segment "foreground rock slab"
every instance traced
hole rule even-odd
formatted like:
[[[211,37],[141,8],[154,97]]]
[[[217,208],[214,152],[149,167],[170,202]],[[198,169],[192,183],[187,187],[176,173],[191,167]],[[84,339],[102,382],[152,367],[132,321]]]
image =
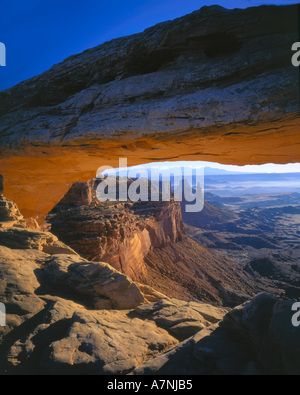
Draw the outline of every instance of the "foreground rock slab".
[[[255,375],[259,374],[278,375],[300,375],[300,327],[293,327],[291,320],[293,315],[292,308],[292,302],[281,301],[266,294],[260,294],[239,307],[229,312],[220,323],[215,324],[203,330],[190,339],[181,343],[170,351],[147,362],[135,370],[133,374],[157,374],[161,375],[165,374],[218,375]]]
[[[134,310],[87,310],[83,306],[61,298],[53,302],[49,302],[36,325],[26,332],[18,339],[7,346],[0,363],[0,372],[30,374],[95,374],[99,375],[116,374],[126,374],[131,372],[146,361],[150,360],[176,346],[180,340],[185,339],[209,326],[214,322],[218,322],[226,311],[197,303],[188,304],[178,300],[163,300],[159,302],[145,305]]]
[[[48,232],[38,232],[22,227],[0,227],[3,235],[14,231],[15,238],[0,237],[0,288],[1,302],[7,306],[7,326],[0,328],[0,374],[45,374],[49,375],[66,374],[124,375],[157,374],[187,375],[222,374],[300,374],[300,327],[292,326],[292,302],[283,301],[266,294],[260,294],[233,310],[215,307],[208,304],[167,298],[147,285],[140,286],[105,263],[86,261],[71,250],[66,254],[67,247]],[[17,211],[13,204],[7,204],[13,213]],[[15,245],[8,246],[15,239]],[[23,221],[18,213],[18,221]]]
[[[6,215],[0,223],[0,301],[5,304],[7,313],[5,327],[0,326],[0,374],[127,374],[146,361],[170,349],[183,340],[222,318],[226,311],[194,302],[187,303],[174,299],[170,300],[164,295],[156,291],[149,286],[136,283],[106,263],[100,262],[90,262],[82,258],[50,233],[28,229],[16,205],[5,199]]]
[[[166,300],[163,300],[149,304],[142,305],[136,308],[135,307],[135,312],[148,320],[153,320],[157,325],[166,329],[176,337],[182,340],[190,337],[213,324],[219,321],[228,313],[230,309],[222,308],[218,308],[207,304],[195,302],[189,302],[173,299]]]
[[[73,303],[65,301],[59,301],[48,310],[41,322],[30,334],[16,342],[9,351],[4,366],[7,371],[55,374],[123,374],[129,372],[144,361],[177,344],[177,340],[166,331],[158,327],[153,323],[136,318],[130,318],[128,312],[122,311],[88,311]]]

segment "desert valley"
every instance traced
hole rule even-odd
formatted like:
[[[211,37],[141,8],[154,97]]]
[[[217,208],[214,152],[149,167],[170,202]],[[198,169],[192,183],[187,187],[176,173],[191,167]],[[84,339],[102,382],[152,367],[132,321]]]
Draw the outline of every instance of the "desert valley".
[[[154,26],[141,33],[113,40],[68,58],[45,72],[0,93],[0,302],[5,308],[5,325],[0,326],[0,375],[125,375],[129,377],[152,375],[300,375],[300,327],[293,324],[294,304],[300,301],[300,172],[242,171],[243,166],[299,164],[299,71],[291,65],[290,44],[298,40],[298,5],[284,7],[268,6],[229,10],[219,6],[205,7],[186,16]],[[219,163],[219,168],[204,167],[203,208],[197,212],[188,212],[184,201],[176,201],[173,183],[169,200],[164,202],[160,188],[158,201],[132,201],[129,196],[126,200],[100,201],[97,192],[100,182],[96,169],[105,165],[117,168],[120,158],[127,158],[129,167],[148,164]],[[239,166],[241,171],[222,170],[225,165]],[[131,186],[136,179],[126,176],[126,185]],[[120,176],[117,185],[120,194]]]

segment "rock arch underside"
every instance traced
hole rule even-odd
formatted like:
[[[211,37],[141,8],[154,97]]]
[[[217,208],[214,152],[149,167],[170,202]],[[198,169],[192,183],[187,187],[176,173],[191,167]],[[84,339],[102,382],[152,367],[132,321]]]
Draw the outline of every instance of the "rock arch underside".
[[[44,73],[0,93],[0,297],[7,309],[7,326],[0,326],[0,374],[134,374],[184,374],[195,375],[218,374],[300,374],[300,328],[292,324],[293,302],[300,299],[300,250],[293,232],[286,240],[274,237],[274,226],[265,222],[258,211],[250,212],[255,225],[241,234],[240,219],[247,222],[249,218],[206,201],[204,209],[199,215],[189,216],[178,202],[98,202],[95,191],[100,181],[94,177],[100,166],[119,167],[119,158],[127,158],[128,166],[161,161],[207,161],[239,165],[272,163],[281,164],[300,162],[299,145],[299,70],[291,64],[293,42],[298,42],[299,6],[265,6],[255,8],[228,10],[218,6],[204,7],[185,17],[159,24],[138,34],[113,40],[69,58]],[[204,230],[223,230],[211,227],[213,222],[229,224],[219,239],[194,238],[193,224],[201,219]],[[248,256],[249,234],[253,245],[260,253]],[[229,228],[244,237],[222,238]],[[283,215],[297,209],[289,206]],[[260,254],[262,246],[267,250],[266,255]]]
[[[272,6],[230,11],[217,6],[204,8],[187,16],[155,26],[135,35],[114,40],[69,58],[42,74],[0,93],[0,168],[5,180],[5,195],[17,204],[25,217],[36,217],[41,224],[49,211],[64,195],[74,181],[86,181],[94,177],[98,168],[103,165],[118,166],[119,157],[127,157],[129,166],[156,161],[200,160],[239,165],[251,164],[299,162],[299,72],[291,63],[291,45],[298,40],[298,6],[278,7]]]

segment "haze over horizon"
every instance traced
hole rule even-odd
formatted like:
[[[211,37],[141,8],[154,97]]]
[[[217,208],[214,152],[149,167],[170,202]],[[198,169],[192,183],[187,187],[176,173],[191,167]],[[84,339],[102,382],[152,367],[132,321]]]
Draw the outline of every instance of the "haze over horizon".
[[[218,163],[211,162],[197,161],[180,161],[176,162],[155,162],[141,165],[137,166],[128,166],[128,169],[148,168],[166,167],[170,169],[175,168],[185,167],[196,168],[206,168],[222,170],[231,172],[256,174],[255,173],[267,174],[278,173],[300,173],[300,163],[280,164],[274,164],[270,163],[261,165],[248,165],[244,166],[230,165],[226,165]],[[117,168],[113,170],[118,170],[121,168]]]

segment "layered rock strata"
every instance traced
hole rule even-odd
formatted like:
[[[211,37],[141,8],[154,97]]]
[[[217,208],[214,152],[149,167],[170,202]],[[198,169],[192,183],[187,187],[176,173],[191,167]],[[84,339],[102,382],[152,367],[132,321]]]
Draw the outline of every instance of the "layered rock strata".
[[[47,216],[45,226],[61,240],[72,248],[83,257],[91,261],[103,261],[107,262],[119,271],[130,277],[134,281],[149,286],[158,292],[173,298],[179,298],[188,301],[194,299],[220,306],[224,305],[233,307],[241,303],[261,290],[246,272],[238,265],[224,256],[215,254],[200,245],[186,236],[184,225],[182,221],[181,202],[171,201],[147,202],[116,201],[99,202],[97,192],[97,188],[102,181],[97,178],[85,183],[74,183],[68,192]],[[133,185],[133,179],[127,179],[128,186]],[[163,189],[158,192],[162,193]]]
[[[6,327],[0,327],[1,336],[16,328],[43,310],[48,302],[64,297],[68,299],[80,300],[84,307],[99,309],[126,309],[133,308],[148,301],[137,285],[125,275],[120,273],[105,262],[89,262],[81,257],[72,249],[60,241],[51,233],[31,230],[25,227],[23,218],[15,204],[2,197],[1,198],[6,204],[6,215],[0,218],[5,220],[0,222],[0,290],[1,302],[5,304],[7,308]],[[150,287],[145,287],[144,292],[149,295],[151,301],[166,297],[161,294],[157,293]],[[11,221],[12,218],[17,220],[22,227],[15,226],[15,221]]]
[[[118,166],[118,159],[127,157],[129,166],[148,162],[170,160],[200,160],[230,164],[299,163],[299,72],[291,63],[291,45],[298,40],[298,6],[283,7],[274,6],[229,10],[217,6],[205,7],[185,17],[159,24],[139,34],[114,40],[69,58],[42,74],[0,93],[0,170],[8,179],[6,196],[17,203],[25,217],[38,217],[39,224],[75,181],[85,181],[94,177],[98,167],[106,165]]]
[[[151,249],[165,247],[170,244],[182,240],[185,235],[184,226],[181,217],[181,210],[180,203],[173,200],[169,202],[123,202],[119,200],[112,202],[100,202],[97,197],[97,188],[102,180],[94,179],[84,183],[74,183],[68,192],[47,216],[45,226],[50,225],[53,233],[87,259],[92,261],[101,260],[109,263],[118,270],[129,276],[136,281],[146,277],[146,268],[144,258]],[[133,180],[128,180],[128,185],[132,184]]]
[[[198,303],[191,303],[169,298],[146,285],[138,285],[106,263],[96,262],[89,262],[78,255],[49,232],[38,232],[26,228],[21,215],[14,204],[3,197],[6,203],[6,218],[16,217],[22,227],[15,227],[15,221],[8,221],[13,226],[9,228],[7,221],[0,222],[2,230],[0,236],[0,301],[6,306],[6,326],[0,326],[0,374],[48,374],[124,374],[129,373],[146,361],[173,347],[183,340],[221,319],[229,310]],[[13,231],[12,238],[5,233]]]

